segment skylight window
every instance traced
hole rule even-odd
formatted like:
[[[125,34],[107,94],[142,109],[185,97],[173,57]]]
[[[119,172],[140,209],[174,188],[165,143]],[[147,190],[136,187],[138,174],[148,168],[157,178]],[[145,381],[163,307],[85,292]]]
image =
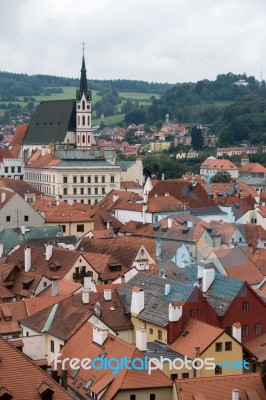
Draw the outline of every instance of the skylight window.
[[[92,381],[94,380],[90,378],[84,386],[84,389],[87,391],[94,381]]]

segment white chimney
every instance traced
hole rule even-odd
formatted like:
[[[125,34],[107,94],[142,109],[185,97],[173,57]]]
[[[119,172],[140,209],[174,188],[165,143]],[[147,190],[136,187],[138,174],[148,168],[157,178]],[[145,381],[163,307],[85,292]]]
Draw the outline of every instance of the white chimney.
[[[171,196],[170,195],[169,192],[166,192],[165,195],[167,197]]]
[[[154,197],[158,197],[158,193],[155,193]]]
[[[203,274],[204,268],[203,266],[198,265],[197,270],[197,279],[203,278]]]
[[[165,284],[165,296],[166,296],[170,293],[171,287],[171,285],[169,284]]]
[[[6,192],[2,192],[1,195],[1,203],[4,203],[6,200]]]
[[[171,229],[173,224],[173,218],[168,217],[167,221],[168,225],[168,229]]]
[[[112,293],[111,289],[104,289],[104,297],[105,301],[109,301],[112,300]]]
[[[144,225],[146,222],[146,217],[147,205],[145,204],[143,204],[143,221],[142,221]]]
[[[145,203],[147,204],[148,202],[148,194],[146,193],[142,195],[144,202]]]
[[[109,221],[107,221],[107,229],[108,231],[111,227],[111,222]]]
[[[144,292],[140,287],[134,286],[132,290],[131,309],[131,313],[138,314],[144,309]]]
[[[97,325],[94,325],[93,328],[93,342],[97,343],[95,344],[103,345],[108,336],[108,329],[104,329]]]
[[[143,351],[146,351],[147,349],[147,331],[142,327],[138,327],[136,330],[136,346],[139,350]]]
[[[193,221],[187,221],[187,227],[192,228],[194,225]]]
[[[239,390],[237,389],[233,389],[232,392],[232,400],[239,400],[240,399],[239,394]]]
[[[89,291],[85,290],[82,292],[82,300],[83,304],[89,304]]]
[[[215,278],[215,270],[213,269],[205,269],[203,270],[202,285],[202,290],[205,294],[213,282]]]
[[[58,194],[56,197],[56,206],[58,207],[60,204],[60,199]]]
[[[232,335],[235,339],[241,343],[241,324],[238,322],[237,322],[233,324],[232,329]]]
[[[83,287],[84,285],[84,290],[91,291],[92,289],[92,277],[90,276],[85,276],[84,278],[84,282]]]
[[[162,175],[161,180],[164,180],[165,178],[165,174],[163,172]]]
[[[48,245],[45,244],[46,249],[45,256],[46,261],[49,261],[51,259],[53,250],[53,246],[50,242]]]
[[[59,280],[57,276],[53,277],[52,278],[52,296],[55,296],[59,294]]]
[[[25,268],[25,272],[29,272],[31,268],[31,249],[28,245],[24,250],[24,260]]]
[[[169,303],[169,321],[171,322],[175,322],[179,320],[182,316],[182,305],[179,304],[175,305],[171,304],[173,303]]]

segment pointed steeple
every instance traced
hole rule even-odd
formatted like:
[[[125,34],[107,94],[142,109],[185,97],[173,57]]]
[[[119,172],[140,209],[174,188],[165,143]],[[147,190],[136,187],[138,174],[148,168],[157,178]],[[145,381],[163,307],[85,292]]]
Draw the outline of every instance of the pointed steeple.
[[[85,60],[84,55],[83,53],[82,64],[81,72],[80,83],[80,95],[82,96],[83,92],[87,98],[87,90],[88,92],[87,81],[86,73]]]
[[[83,45],[83,52],[82,63],[80,80],[80,84],[79,88],[76,92],[76,100],[80,101],[84,93],[84,95],[87,100],[91,100],[91,92],[92,91],[88,90],[88,86],[86,72],[85,60],[84,53],[84,42]]]

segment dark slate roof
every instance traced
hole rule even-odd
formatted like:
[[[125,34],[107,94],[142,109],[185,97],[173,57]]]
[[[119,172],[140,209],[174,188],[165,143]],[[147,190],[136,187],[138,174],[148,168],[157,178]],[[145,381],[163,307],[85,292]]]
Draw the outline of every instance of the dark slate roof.
[[[185,356],[172,350],[167,346],[164,344],[157,341],[153,341],[155,342],[148,342],[147,345],[147,351],[146,349],[145,355],[151,358],[161,359],[160,357],[168,358],[169,359],[173,361],[177,358],[180,358],[184,360]]]
[[[128,282],[120,288],[118,290],[119,295],[127,313],[130,312],[132,289],[134,286],[138,286],[144,290],[144,298],[145,306],[144,310],[139,313],[138,318],[148,322],[150,322],[163,327],[168,324],[168,319],[169,303],[172,301],[181,302],[185,302],[191,293],[194,287],[191,283],[182,283],[176,282],[170,279],[161,278],[157,276],[150,275],[143,273],[138,273]],[[165,284],[171,284],[171,289],[169,295],[165,297]]]
[[[47,145],[50,143],[63,142],[68,131],[76,131],[76,119],[75,100],[52,100],[50,101],[45,101],[40,103],[35,112],[30,123],[23,141],[23,144],[32,144],[30,145],[39,144]]]
[[[119,161],[116,161],[116,165],[120,166],[123,171],[126,171],[131,167],[135,165],[135,161],[117,160]]]
[[[215,279],[206,294],[206,298],[209,303],[216,311],[220,316],[224,315],[234,298],[238,296],[246,297],[246,287],[244,281],[237,279],[227,277],[222,275],[216,274]]]

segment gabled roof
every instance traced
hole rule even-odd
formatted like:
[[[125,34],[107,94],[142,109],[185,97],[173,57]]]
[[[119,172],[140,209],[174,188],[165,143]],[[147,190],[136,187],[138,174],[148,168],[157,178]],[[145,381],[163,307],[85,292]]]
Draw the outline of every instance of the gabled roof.
[[[5,178],[1,178],[0,181],[0,187],[9,189],[20,195],[24,198],[24,195],[29,194],[41,195],[41,192],[33,186],[31,185],[27,182],[23,180],[19,179]]]
[[[11,143],[10,141],[10,146],[19,145],[21,145],[24,138],[26,134],[28,127],[28,125],[26,124],[16,125],[15,135],[14,133]]]
[[[183,379],[179,379],[175,381],[176,388],[179,400],[219,400],[232,399],[232,393],[235,389],[239,390],[239,398],[242,400],[265,400],[266,396],[264,387],[261,378],[259,374],[247,373],[249,374],[225,376],[203,378]]]
[[[76,121],[75,100],[52,100],[41,102],[37,108],[31,120],[27,131],[22,143],[24,145],[31,144],[29,145],[39,144],[48,145],[48,144],[57,142],[61,143],[65,140],[66,133],[70,131],[74,132],[76,128]]]
[[[200,169],[208,169],[227,170],[238,170],[238,168],[234,163],[227,159],[218,159],[208,158],[201,164]]]
[[[15,159],[15,158],[9,150],[5,148],[0,148],[0,163],[2,163],[4,159]]]
[[[259,163],[248,163],[244,165],[239,169],[240,174],[241,173],[261,173],[266,174],[266,168]]]
[[[103,369],[95,371],[94,369],[86,370],[81,368],[75,378],[76,383],[73,382],[73,378],[69,378],[68,383],[81,396],[85,398],[87,390],[91,390],[97,394],[106,387],[107,387],[101,398],[103,400],[113,399],[119,391],[128,390],[133,390],[164,388],[172,388],[172,381],[159,370],[154,370],[150,376],[147,370],[129,370],[125,368],[121,369],[116,375],[111,372]],[[80,359],[87,358],[89,353],[90,360],[105,354],[106,359],[114,357],[119,359],[125,357],[131,360],[135,358],[139,358],[143,359],[144,355],[132,345],[110,334],[108,336],[104,343],[104,348],[93,342],[92,325],[86,322],[66,344],[61,351],[62,355],[62,359],[67,357],[71,358],[76,357]],[[85,385],[89,383],[91,379],[91,384],[86,390]],[[74,372],[70,368],[70,373]],[[86,336],[86,341],[83,340]]]
[[[19,319],[27,317],[28,315],[26,308],[25,303],[21,301],[17,301],[13,302],[4,302],[0,303],[0,335],[17,334],[21,334],[21,329],[18,323]]]
[[[48,207],[45,212],[44,216],[46,223],[52,223],[56,222],[58,223],[81,222],[88,222],[92,221],[91,218],[81,211],[69,204],[63,201],[62,201],[57,205],[52,204],[52,207]],[[35,209],[36,205],[34,205]]]
[[[245,347],[257,357],[259,363],[264,363],[266,360],[266,333],[265,333],[261,335],[246,343],[245,342]]]
[[[186,181],[174,180],[162,180],[157,182],[157,183],[149,193],[149,199],[153,197],[157,194],[159,196],[165,196],[165,193],[169,193],[169,195],[173,196],[180,201],[187,204],[191,208],[206,207],[214,204],[213,200],[208,195],[207,191],[201,185],[196,182],[194,183],[190,183]]]
[[[72,396],[57,383],[45,372],[40,368],[20,351],[17,349],[9,342],[0,337],[1,370],[0,371],[0,387],[1,389],[5,388],[6,392],[12,394],[12,400],[20,400],[23,392],[23,398],[29,400],[36,400],[37,396],[37,389],[43,384],[48,385],[53,392],[53,400],[73,400]]]
[[[27,164],[27,168],[49,168],[56,165],[60,164],[61,160],[56,158],[54,155],[50,154],[45,154],[32,161]]]

